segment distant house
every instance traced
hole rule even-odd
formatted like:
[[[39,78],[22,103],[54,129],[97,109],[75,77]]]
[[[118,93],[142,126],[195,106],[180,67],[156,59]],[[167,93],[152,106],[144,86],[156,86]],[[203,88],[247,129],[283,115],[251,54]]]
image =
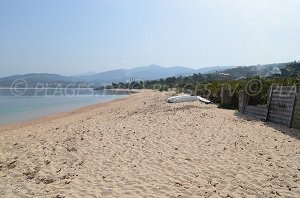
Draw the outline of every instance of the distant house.
[[[222,72],[217,74],[225,76],[230,76],[230,74],[228,73],[224,73]]]
[[[242,76],[236,79],[237,80],[248,79],[244,76]]]
[[[272,72],[271,70],[271,75],[276,76],[280,75],[279,76],[281,75],[281,71],[280,68],[276,67],[273,67]]]

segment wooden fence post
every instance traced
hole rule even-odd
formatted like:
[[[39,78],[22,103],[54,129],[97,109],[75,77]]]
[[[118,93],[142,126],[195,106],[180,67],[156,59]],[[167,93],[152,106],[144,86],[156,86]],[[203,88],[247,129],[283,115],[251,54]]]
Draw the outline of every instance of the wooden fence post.
[[[289,126],[290,129],[292,126],[293,121],[294,117],[295,108],[298,97],[297,98],[298,92],[298,87],[296,87],[296,89],[295,93],[296,91],[293,103],[293,107],[291,116]]]
[[[274,85],[271,85],[268,99],[267,110],[266,121],[270,120],[269,119],[269,115],[272,101],[273,86]]]
[[[241,90],[239,92],[239,111],[240,113],[244,113],[246,107],[248,102],[248,96],[245,91]]]
[[[222,89],[221,94],[221,104],[230,104],[231,102],[231,98],[229,90],[226,90]]]

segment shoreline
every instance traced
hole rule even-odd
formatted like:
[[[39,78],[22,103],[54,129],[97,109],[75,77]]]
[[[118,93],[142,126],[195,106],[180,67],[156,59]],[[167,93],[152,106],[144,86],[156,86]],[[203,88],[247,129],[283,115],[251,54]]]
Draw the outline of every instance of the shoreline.
[[[112,91],[124,93],[128,93],[127,97],[114,99],[109,101],[100,102],[96,104],[89,105],[82,107],[76,108],[72,110],[69,110],[56,113],[52,113],[48,115],[40,116],[37,117],[32,119],[20,121],[13,123],[4,124],[0,124],[0,134],[1,132],[2,131],[11,130],[21,128],[32,125],[39,124],[45,122],[70,116],[75,114],[87,112],[88,111],[93,109],[91,108],[96,108],[106,104],[106,105],[112,102],[116,102],[125,99],[129,97],[133,94],[137,94],[149,90],[140,90],[132,89],[134,90],[120,89],[106,89]],[[85,88],[78,88],[81,89],[87,89]],[[8,88],[6,89],[11,89],[9,88]]]
[[[98,88],[97,90],[97,88],[93,88],[93,90],[101,91],[105,91],[103,92],[108,91],[123,92],[129,92],[127,93],[131,94],[139,93],[144,90],[136,89],[108,89],[106,88],[102,89]]]
[[[44,123],[50,121],[56,120],[57,119],[66,118],[66,117],[78,114],[85,113],[89,111],[93,110],[93,108],[98,108],[105,105],[127,99],[127,98],[131,96],[132,95],[130,93],[127,97],[114,99],[109,101],[100,102],[96,104],[88,105],[83,107],[72,109],[74,110],[65,111],[51,114],[43,116],[40,116],[36,118],[27,120],[19,121],[15,123],[7,124],[0,124],[0,133],[3,131],[12,130],[21,128],[33,125]],[[131,93],[133,94],[140,93],[138,92],[134,93]]]

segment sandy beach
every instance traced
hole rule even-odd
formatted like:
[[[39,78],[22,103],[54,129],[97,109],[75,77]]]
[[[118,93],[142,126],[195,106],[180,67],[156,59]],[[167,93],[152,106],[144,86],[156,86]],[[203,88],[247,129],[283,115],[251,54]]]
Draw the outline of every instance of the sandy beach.
[[[220,109],[215,105],[206,105],[199,102],[169,104],[164,101],[172,93],[164,92],[143,91],[123,99],[87,107],[76,111],[43,118],[34,121],[8,126],[0,126],[0,197],[252,197],[300,197],[300,131],[273,124],[258,121],[241,116],[236,111]]]

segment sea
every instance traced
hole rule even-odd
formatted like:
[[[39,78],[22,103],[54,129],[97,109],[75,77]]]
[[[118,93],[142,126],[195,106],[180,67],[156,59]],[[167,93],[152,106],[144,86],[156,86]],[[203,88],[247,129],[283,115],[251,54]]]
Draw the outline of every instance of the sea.
[[[0,125],[7,124],[13,124],[18,122],[32,120],[40,117],[63,112],[74,110],[83,107],[91,105],[125,97],[129,96],[129,92],[125,91],[103,90],[96,90],[88,88],[70,88],[50,89],[52,88],[44,89],[39,89],[21,88],[17,89],[5,88],[0,88]]]

